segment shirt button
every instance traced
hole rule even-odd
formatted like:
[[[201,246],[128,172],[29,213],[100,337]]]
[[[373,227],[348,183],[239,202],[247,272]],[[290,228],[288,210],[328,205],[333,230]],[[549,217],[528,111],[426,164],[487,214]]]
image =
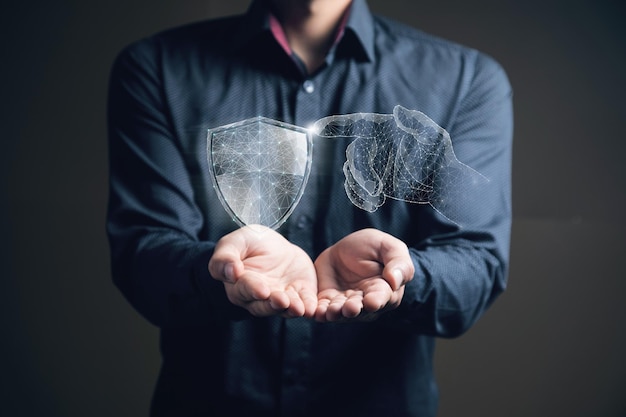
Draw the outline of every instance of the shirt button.
[[[315,87],[314,82],[310,80],[306,80],[303,84],[303,88],[305,92],[309,93],[309,94],[314,92],[315,91]]]
[[[311,220],[308,216],[304,215],[303,215],[299,217],[297,222],[296,224],[297,228],[301,230],[306,228],[310,226],[311,222]]]

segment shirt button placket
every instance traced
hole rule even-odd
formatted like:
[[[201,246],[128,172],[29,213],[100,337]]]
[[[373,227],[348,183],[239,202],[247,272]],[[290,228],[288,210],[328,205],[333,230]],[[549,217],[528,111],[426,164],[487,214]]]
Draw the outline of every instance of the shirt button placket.
[[[311,323],[308,319],[301,318],[285,319],[285,340],[286,344],[284,353],[283,364],[283,369],[281,389],[281,416],[297,417],[306,415],[307,407],[309,400],[308,396],[310,355],[309,353],[311,340],[311,334],[312,330]]]
[[[294,106],[294,121],[297,126],[308,126],[316,120],[324,116],[320,114],[321,110],[320,105],[320,88],[318,81],[315,77],[304,79],[300,84],[296,91]]]
[[[305,415],[307,410],[308,399],[308,385],[310,358],[310,348],[312,332],[312,324],[309,319],[299,318],[285,320],[285,339],[281,396],[281,416],[295,417]],[[316,208],[316,181],[309,181],[301,198],[288,223],[288,237],[291,242],[297,245],[311,255],[313,250],[313,226]],[[313,80],[307,78],[300,85],[296,92],[294,114],[295,124],[299,126],[307,126],[321,117],[319,90]]]
[[[300,200],[296,208],[292,214],[289,229],[288,237],[291,242],[299,246],[312,256],[313,246],[313,228],[317,205],[316,198],[317,194],[315,176],[316,172],[313,164],[308,183]],[[316,120],[322,117],[320,106],[320,89],[316,87],[316,82],[312,79],[304,79],[296,91],[294,114],[295,124],[299,126],[308,126]],[[315,148],[312,153],[315,154]]]

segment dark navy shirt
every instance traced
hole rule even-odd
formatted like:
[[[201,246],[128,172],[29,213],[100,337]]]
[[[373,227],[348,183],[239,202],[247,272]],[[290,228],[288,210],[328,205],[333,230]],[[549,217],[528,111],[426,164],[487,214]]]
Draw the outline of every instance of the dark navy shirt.
[[[511,210],[510,182],[512,126],[511,89],[503,69],[490,57],[371,13],[364,0],[354,0],[344,27],[322,67],[308,75],[272,31],[266,2],[254,1],[245,15],[201,22],[166,31],[128,46],[119,56],[111,73],[109,107],[110,194],[107,227],[110,239],[113,280],[135,309],[161,329],[162,367],[152,406],[153,416],[435,416],[438,399],[433,367],[434,338],[458,336],[468,329],[506,286]],[[426,205],[389,200],[373,214],[352,205],[343,187],[346,140],[316,141],[311,176],[299,205],[279,231],[314,258],[324,249],[359,228],[374,227],[398,237],[409,246],[416,271],[399,308],[370,323],[317,323],[307,319],[255,318],[227,301],[222,283],[211,278],[207,268],[216,240],[237,227],[220,204],[209,176],[206,151],[208,129],[260,115],[304,127],[325,116],[361,112],[390,113],[397,104],[425,113],[450,133],[457,158],[490,179],[486,195],[466,208],[474,222],[457,226]]]

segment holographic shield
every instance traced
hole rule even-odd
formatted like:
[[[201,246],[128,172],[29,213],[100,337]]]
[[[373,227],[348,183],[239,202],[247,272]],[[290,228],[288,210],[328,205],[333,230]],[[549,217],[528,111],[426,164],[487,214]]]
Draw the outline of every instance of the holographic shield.
[[[233,220],[241,226],[260,224],[276,230],[284,223],[295,208],[303,193],[310,173],[312,149],[312,139],[307,129],[263,117],[258,117],[208,130],[208,163],[213,184],[220,201]]]

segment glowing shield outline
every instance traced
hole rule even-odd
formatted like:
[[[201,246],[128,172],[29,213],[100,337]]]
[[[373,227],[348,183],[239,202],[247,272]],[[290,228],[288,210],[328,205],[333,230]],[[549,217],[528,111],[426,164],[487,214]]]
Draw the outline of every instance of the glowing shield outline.
[[[225,210],[239,226],[259,224],[277,230],[289,217],[298,204],[306,186],[311,169],[313,141],[310,132],[304,128],[260,116],[208,130],[207,145],[207,152],[210,175],[216,193]]]

